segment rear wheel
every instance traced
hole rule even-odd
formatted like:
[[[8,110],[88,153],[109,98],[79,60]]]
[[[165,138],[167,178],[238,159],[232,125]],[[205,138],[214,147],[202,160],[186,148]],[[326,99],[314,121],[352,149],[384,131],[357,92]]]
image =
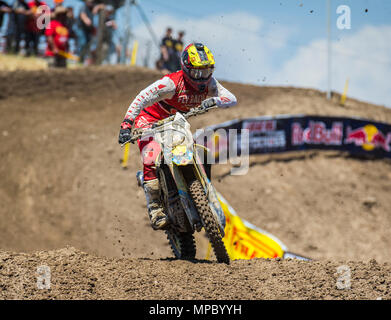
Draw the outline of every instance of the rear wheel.
[[[195,180],[190,183],[189,187],[189,191],[199,215],[203,223],[204,228],[210,242],[214,250],[214,252],[218,262],[223,263],[229,264],[230,262],[229,256],[226,250],[219,228],[218,224],[210,208],[208,200],[201,183],[197,180]]]
[[[193,233],[187,232],[183,233],[175,230],[171,228],[171,229],[165,231],[172,250],[176,258],[180,259],[191,260],[195,258],[196,252],[196,248],[195,241]]]

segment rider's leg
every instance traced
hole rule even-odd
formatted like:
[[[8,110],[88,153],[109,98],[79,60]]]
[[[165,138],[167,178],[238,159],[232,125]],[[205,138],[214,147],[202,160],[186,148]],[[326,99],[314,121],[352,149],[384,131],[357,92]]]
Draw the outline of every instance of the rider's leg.
[[[164,212],[163,205],[161,201],[160,189],[160,185],[156,175],[155,162],[156,158],[160,153],[160,148],[159,144],[155,142],[151,137],[146,141],[137,141],[141,152],[144,168],[144,189],[147,202],[148,213],[150,220],[152,228],[156,230],[161,229],[167,226],[168,221],[167,217]]]

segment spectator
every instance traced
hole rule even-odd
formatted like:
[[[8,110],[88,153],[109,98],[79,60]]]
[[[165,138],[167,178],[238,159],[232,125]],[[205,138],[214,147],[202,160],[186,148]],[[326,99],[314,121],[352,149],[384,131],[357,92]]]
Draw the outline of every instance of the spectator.
[[[66,61],[68,53],[68,49],[69,32],[66,26],[67,13],[67,9],[65,7],[57,6],[53,14],[51,21],[48,28],[46,29],[45,34],[47,38],[47,45],[46,54],[45,54],[48,58],[48,63],[49,67],[66,67]]]
[[[50,10],[53,12],[55,11],[56,7],[60,6],[64,6],[63,5],[64,0],[54,0],[54,7]]]
[[[4,14],[6,13],[10,13],[11,11],[11,9],[9,5],[5,2],[1,0],[0,1],[0,31],[2,26]]]
[[[76,19],[74,15],[74,12],[73,7],[69,6],[67,8],[66,6],[67,12],[66,26],[69,32],[69,52],[73,55],[75,55],[78,47],[77,41],[76,26]]]
[[[94,27],[93,18],[97,11],[105,6],[101,4],[94,6],[94,0],[86,0],[84,5],[81,10],[77,21],[78,27],[76,30],[77,35],[78,49],[77,53],[79,57],[79,61],[82,63],[84,62],[85,58],[89,53],[91,44],[93,39],[93,36],[96,32]]]
[[[160,48],[161,50],[161,55],[160,59],[157,63],[158,68],[164,72],[165,74],[176,71],[176,61],[175,56],[174,41],[172,37],[172,30],[169,26],[166,30],[166,33],[162,40]]]
[[[26,23],[26,40],[25,38],[26,46],[26,57],[32,54],[36,56],[38,55],[38,49],[39,39],[42,34],[43,30],[44,29],[40,29],[37,23],[37,20],[42,13],[37,9],[41,6],[46,6],[46,3],[39,0],[33,0],[27,3],[29,7],[29,12]]]
[[[6,52],[15,53],[15,54],[19,53],[20,49],[20,44],[21,40],[25,38],[25,30],[26,18],[29,12],[29,8],[27,4],[24,0],[14,0],[11,6],[12,12],[9,16],[9,18],[6,35]]]
[[[115,20],[114,13],[115,13],[114,8],[112,5],[106,5],[105,8],[105,18],[104,16],[105,21],[102,40],[104,49],[104,59],[108,62],[110,62],[110,58],[113,53],[116,53],[116,47],[113,40],[115,29],[116,31],[118,27]]]
[[[179,30],[177,39],[174,40],[175,59],[175,62],[176,70],[180,70],[181,68],[180,60],[184,44],[183,41],[184,33],[185,35],[184,31],[180,31]]]
[[[75,25],[75,20],[73,8],[69,6],[70,7],[66,7],[67,11],[66,28],[67,26],[70,36],[70,38],[76,39],[76,35],[74,27]]]

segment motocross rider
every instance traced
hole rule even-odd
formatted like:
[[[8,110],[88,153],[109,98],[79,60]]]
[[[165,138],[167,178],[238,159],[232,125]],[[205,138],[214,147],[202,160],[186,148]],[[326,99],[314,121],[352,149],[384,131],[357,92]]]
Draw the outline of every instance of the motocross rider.
[[[214,58],[210,50],[204,45],[200,43],[191,43],[184,50],[181,56],[181,70],[164,76],[140,92],[130,105],[121,126],[119,136],[119,143],[124,144],[132,138],[132,127],[139,128],[165,118],[177,112],[187,112],[192,108],[200,105],[205,108],[215,105],[222,108],[230,107],[236,105],[236,97],[226,89],[212,76],[215,64]],[[160,152],[160,147],[151,136],[148,140],[142,139],[137,140],[143,160],[144,187],[147,203],[148,213],[152,228],[156,230],[166,227],[168,220],[162,205],[160,195],[160,187],[153,160],[147,162],[145,156],[149,159],[155,159]]]

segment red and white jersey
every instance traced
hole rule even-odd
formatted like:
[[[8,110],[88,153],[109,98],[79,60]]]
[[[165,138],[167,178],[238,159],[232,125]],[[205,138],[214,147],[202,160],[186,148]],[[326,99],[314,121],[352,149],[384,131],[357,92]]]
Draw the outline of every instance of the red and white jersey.
[[[185,82],[182,70],[169,74],[158,80],[140,92],[128,108],[125,119],[135,120],[142,111],[157,120],[165,118],[178,111],[185,112],[196,106],[200,105],[202,101],[209,97],[216,97],[216,106],[225,108],[236,105],[237,99],[231,92],[225,89],[213,76],[206,90],[201,93],[197,91],[187,83]]]

